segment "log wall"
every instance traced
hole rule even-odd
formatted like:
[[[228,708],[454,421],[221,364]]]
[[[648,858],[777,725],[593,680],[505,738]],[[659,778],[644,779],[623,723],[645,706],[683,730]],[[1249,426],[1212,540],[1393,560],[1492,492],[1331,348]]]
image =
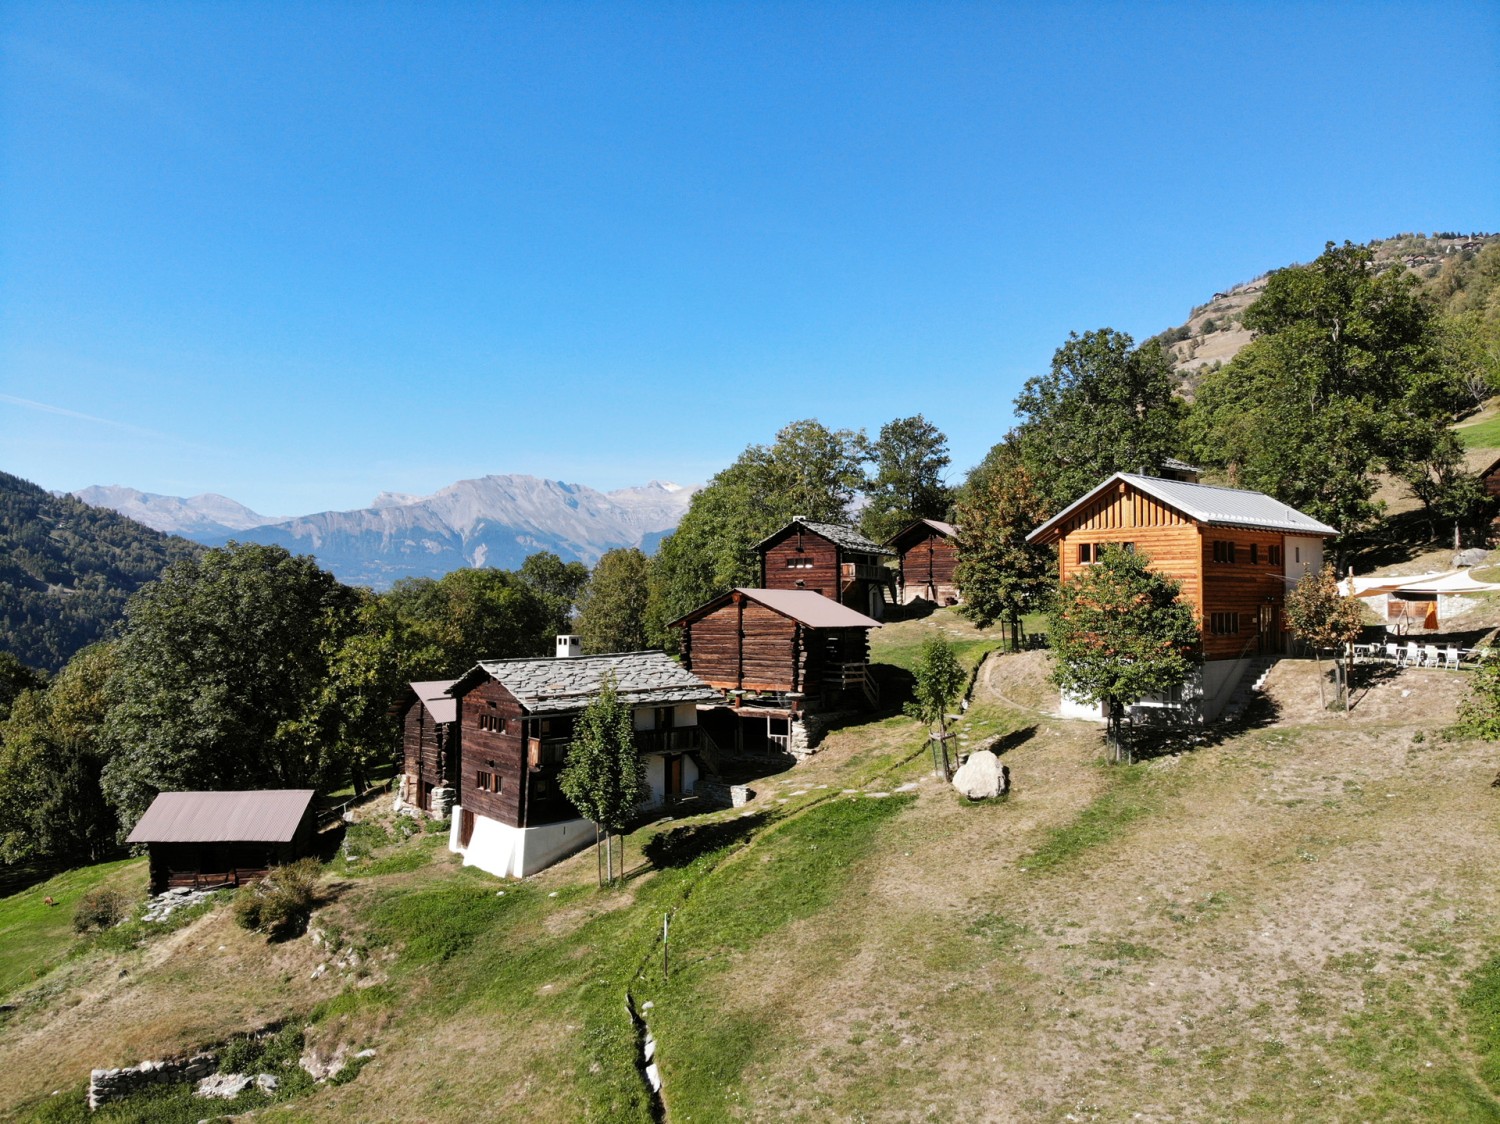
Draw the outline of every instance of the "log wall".
[[[838,600],[840,596],[840,551],[837,545],[819,535],[798,527],[792,527],[785,530],[782,536],[762,549],[762,588],[791,590],[804,589]]]
[[[504,686],[493,680],[485,680],[459,699],[459,722],[458,803],[466,810],[513,827],[523,826],[525,771],[522,707]],[[480,791],[476,786],[476,776],[479,771],[490,772],[501,779],[500,793]],[[504,720],[504,731],[480,726],[480,718]]]

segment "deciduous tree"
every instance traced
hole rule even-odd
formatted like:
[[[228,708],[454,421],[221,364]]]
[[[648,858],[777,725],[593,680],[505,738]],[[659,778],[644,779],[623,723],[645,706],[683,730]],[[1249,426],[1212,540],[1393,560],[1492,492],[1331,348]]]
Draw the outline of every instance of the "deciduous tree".
[[[1293,632],[1312,648],[1318,669],[1320,699],[1326,706],[1320,662],[1320,653],[1329,650],[1338,651],[1357,640],[1362,631],[1361,614],[1357,599],[1343,596],[1339,591],[1336,576],[1331,564],[1325,564],[1319,572],[1307,571],[1287,595],[1285,603],[1285,614]],[[1347,671],[1346,667],[1343,694],[1346,710],[1348,706]]]
[[[930,727],[937,726],[935,740],[942,744],[943,768],[947,768],[948,715],[959,699],[967,681],[967,674],[949,641],[941,633],[927,637],[913,668],[915,682],[912,700],[906,706],[906,712]]]
[[[861,530],[873,541],[882,542],[917,519],[941,519],[946,515],[950,500],[950,491],[944,481],[944,474],[950,462],[946,436],[919,414],[889,422],[881,428],[879,437],[871,446],[871,455],[875,471],[866,488],[869,501],[861,513]]]
[[[1151,694],[1163,693],[1183,684],[1201,661],[1199,633],[1192,608],[1179,599],[1180,584],[1151,570],[1147,555],[1107,544],[1099,560],[1062,585],[1050,615],[1050,636],[1054,657],[1053,679],[1063,691],[1088,703],[1105,703],[1112,760],[1130,762],[1133,752],[1121,733],[1125,708]]]
[[[593,821],[604,834],[609,881],[615,880],[612,836],[623,832],[628,820],[647,794],[644,762],[635,746],[631,708],[620,699],[614,679],[607,677],[576,723],[574,736],[558,781],[561,791],[583,816]],[[620,842],[620,874],[624,874],[623,836]]]
[[[1040,608],[1051,589],[1055,563],[1052,550],[1027,544],[1026,535],[1045,520],[1047,510],[1031,474],[1014,445],[1002,444],[990,452],[981,471],[965,488],[955,508],[960,533],[955,579],[963,595],[964,611],[980,628],[999,620],[1008,624],[1013,646],[1018,644],[1022,614]]]
[[[603,653],[641,650],[647,647],[646,612],[649,595],[650,561],[638,548],[624,548],[606,552],[597,563],[581,596],[577,627],[587,653]]]

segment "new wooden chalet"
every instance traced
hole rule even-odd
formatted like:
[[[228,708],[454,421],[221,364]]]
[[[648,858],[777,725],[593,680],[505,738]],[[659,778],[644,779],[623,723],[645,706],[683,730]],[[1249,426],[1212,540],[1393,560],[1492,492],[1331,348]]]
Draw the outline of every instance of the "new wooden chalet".
[[[761,564],[761,589],[810,591],[821,595],[880,620],[887,603],[896,603],[895,572],[882,561],[893,556],[893,551],[868,539],[851,526],[810,521],[799,518],[755,545]]]
[[[403,758],[396,805],[398,811],[410,808],[440,819],[448,815],[454,800],[454,785],[457,756],[457,700],[447,692],[456,680],[410,682],[401,707]]]
[[[271,866],[292,861],[311,852],[317,829],[313,811],[314,789],[296,790],[161,792],[126,838],[128,843],[148,846],[151,893],[159,893],[170,887],[208,888],[240,885],[263,877]]]
[[[920,519],[893,535],[884,543],[898,556],[897,603],[904,605],[923,600],[942,606],[956,605],[961,599],[955,579],[958,545],[958,530],[953,524],[929,519]]]
[[[650,795],[641,808],[664,805],[694,790],[701,770],[697,704],[723,700],[716,690],[660,651],[547,659],[517,659],[482,662],[448,688],[458,705],[460,759],[457,798],[449,845],[466,862],[499,876],[525,877],[594,841],[594,828],[561,793],[557,783],[573,734],[574,722],[610,676],[621,699],[632,709],[637,748],[644,755]]]
[[[1254,659],[1286,651],[1288,629],[1282,612],[1286,590],[1308,571],[1322,568],[1323,540],[1338,531],[1262,493],[1120,473],[1099,485],[1028,535],[1028,542],[1058,546],[1060,580],[1065,582],[1098,559],[1104,545],[1115,544],[1149,555],[1152,568],[1182,583],[1182,598],[1193,607],[1199,621],[1205,660],[1200,680],[1165,698],[1143,703],[1190,710],[1206,721],[1218,715]],[[1085,712],[1064,699],[1065,711]]]
[[[743,752],[786,751],[799,756],[812,750],[818,736],[808,721],[828,712],[870,708],[878,703],[878,691],[869,671],[869,631],[881,623],[812,590],[735,588],[671,623],[682,632],[680,651],[684,666],[712,686],[728,693],[728,705],[703,708],[699,719],[717,744]]]

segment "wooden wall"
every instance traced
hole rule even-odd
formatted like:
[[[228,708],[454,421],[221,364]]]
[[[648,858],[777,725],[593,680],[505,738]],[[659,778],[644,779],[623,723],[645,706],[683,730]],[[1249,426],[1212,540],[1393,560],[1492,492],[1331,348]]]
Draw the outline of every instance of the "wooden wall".
[[[900,559],[903,586],[906,597],[926,596],[926,587],[932,586],[940,600],[945,594],[956,594],[955,573],[958,546],[954,540],[930,528],[927,535],[903,552]]]
[[[527,780],[524,749],[522,707],[499,682],[487,679],[467,692],[459,701],[458,802],[464,809],[510,826],[522,827],[524,807],[523,791]],[[492,772],[501,778],[501,793],[479,791],[476,786],[477,771]],[[485,729],[478,724],[481,715],[505,719],[505,731]]]
[[[747,599],[738,602],[734,600],[684,627],[683,656],[687,668],[719,690],[742,689],[761,691],[803,691],[802,662],[796,622]]]
[[[442,743],[449,732],[446,727],[435,725],[430,713],[422,702],[414,697],[406,710],[403,720],[403,773],[411,777],[417,787],[411,794],[413,803],[421,802],[421,785],[441,786],[444,782],[440,767]]]
[[[1226,659],[1263,650],[1280,652],[1284,643],[1284,562],[1272,562],[1270,548],[1284,549],[1285,535],[1275,532],[1199,525],[1158,501],[1123,484],[1112,493],[1099,498],[1073,515],[1059,544],[1059,576],[1065,583],[1084,568],[1078,557],[1080,544],[1134,543],[1137,550],[1150,556],[1151,568],[1180,582],[1183,596],[1198,615],[1206,659]],[[1239,632],[1216,635],[1211,628],[1213,613],[1239,613]],[[1236,561],[1232,563],[1215,562],[1215,541],[1234,543]],[[1264,618],[1268,630],[1263,643],[1253,643]],[[1251,563],[1251,547],[1255,547],[1258,561]]]
[[[762,588],[791,590],[804,589],[838,600],[841,592],[840,551],[836,544],[812,532],[794,527],[786,530],[781,537],[762,549]],[[811,559],[812,567],[798,567],[789,563]]]

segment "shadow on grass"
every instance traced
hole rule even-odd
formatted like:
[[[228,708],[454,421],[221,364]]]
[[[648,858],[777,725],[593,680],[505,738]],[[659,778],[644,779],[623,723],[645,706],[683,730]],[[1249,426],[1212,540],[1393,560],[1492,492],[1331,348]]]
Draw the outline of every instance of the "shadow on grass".
[[[1149,725],[1135,724],[1128,734],[1135,761],[1144,761],[1219,745],[1253,730],[1271,726],[1279,719],[1281,711],[1273,699],[1257,691],[1240,713],[1232,718],[1221,718],[1210,724],[1200,726],[1187,721],[1171,721],[1165,715],[1159,723]]]
[[[997,737],[987,744],[982,744],[976,748],[986,749],[999,756],[1028,742],[1035,736],[1038,728],[1036,724],[1032,724],[1001,735]]]
[[[642,849],[644,856],[652,866],[661,869],[686,866],[702,856],[744,841],[765,825],[769,818],[765,812],[728,820],[680,827],[660,832],[649,840]]]

